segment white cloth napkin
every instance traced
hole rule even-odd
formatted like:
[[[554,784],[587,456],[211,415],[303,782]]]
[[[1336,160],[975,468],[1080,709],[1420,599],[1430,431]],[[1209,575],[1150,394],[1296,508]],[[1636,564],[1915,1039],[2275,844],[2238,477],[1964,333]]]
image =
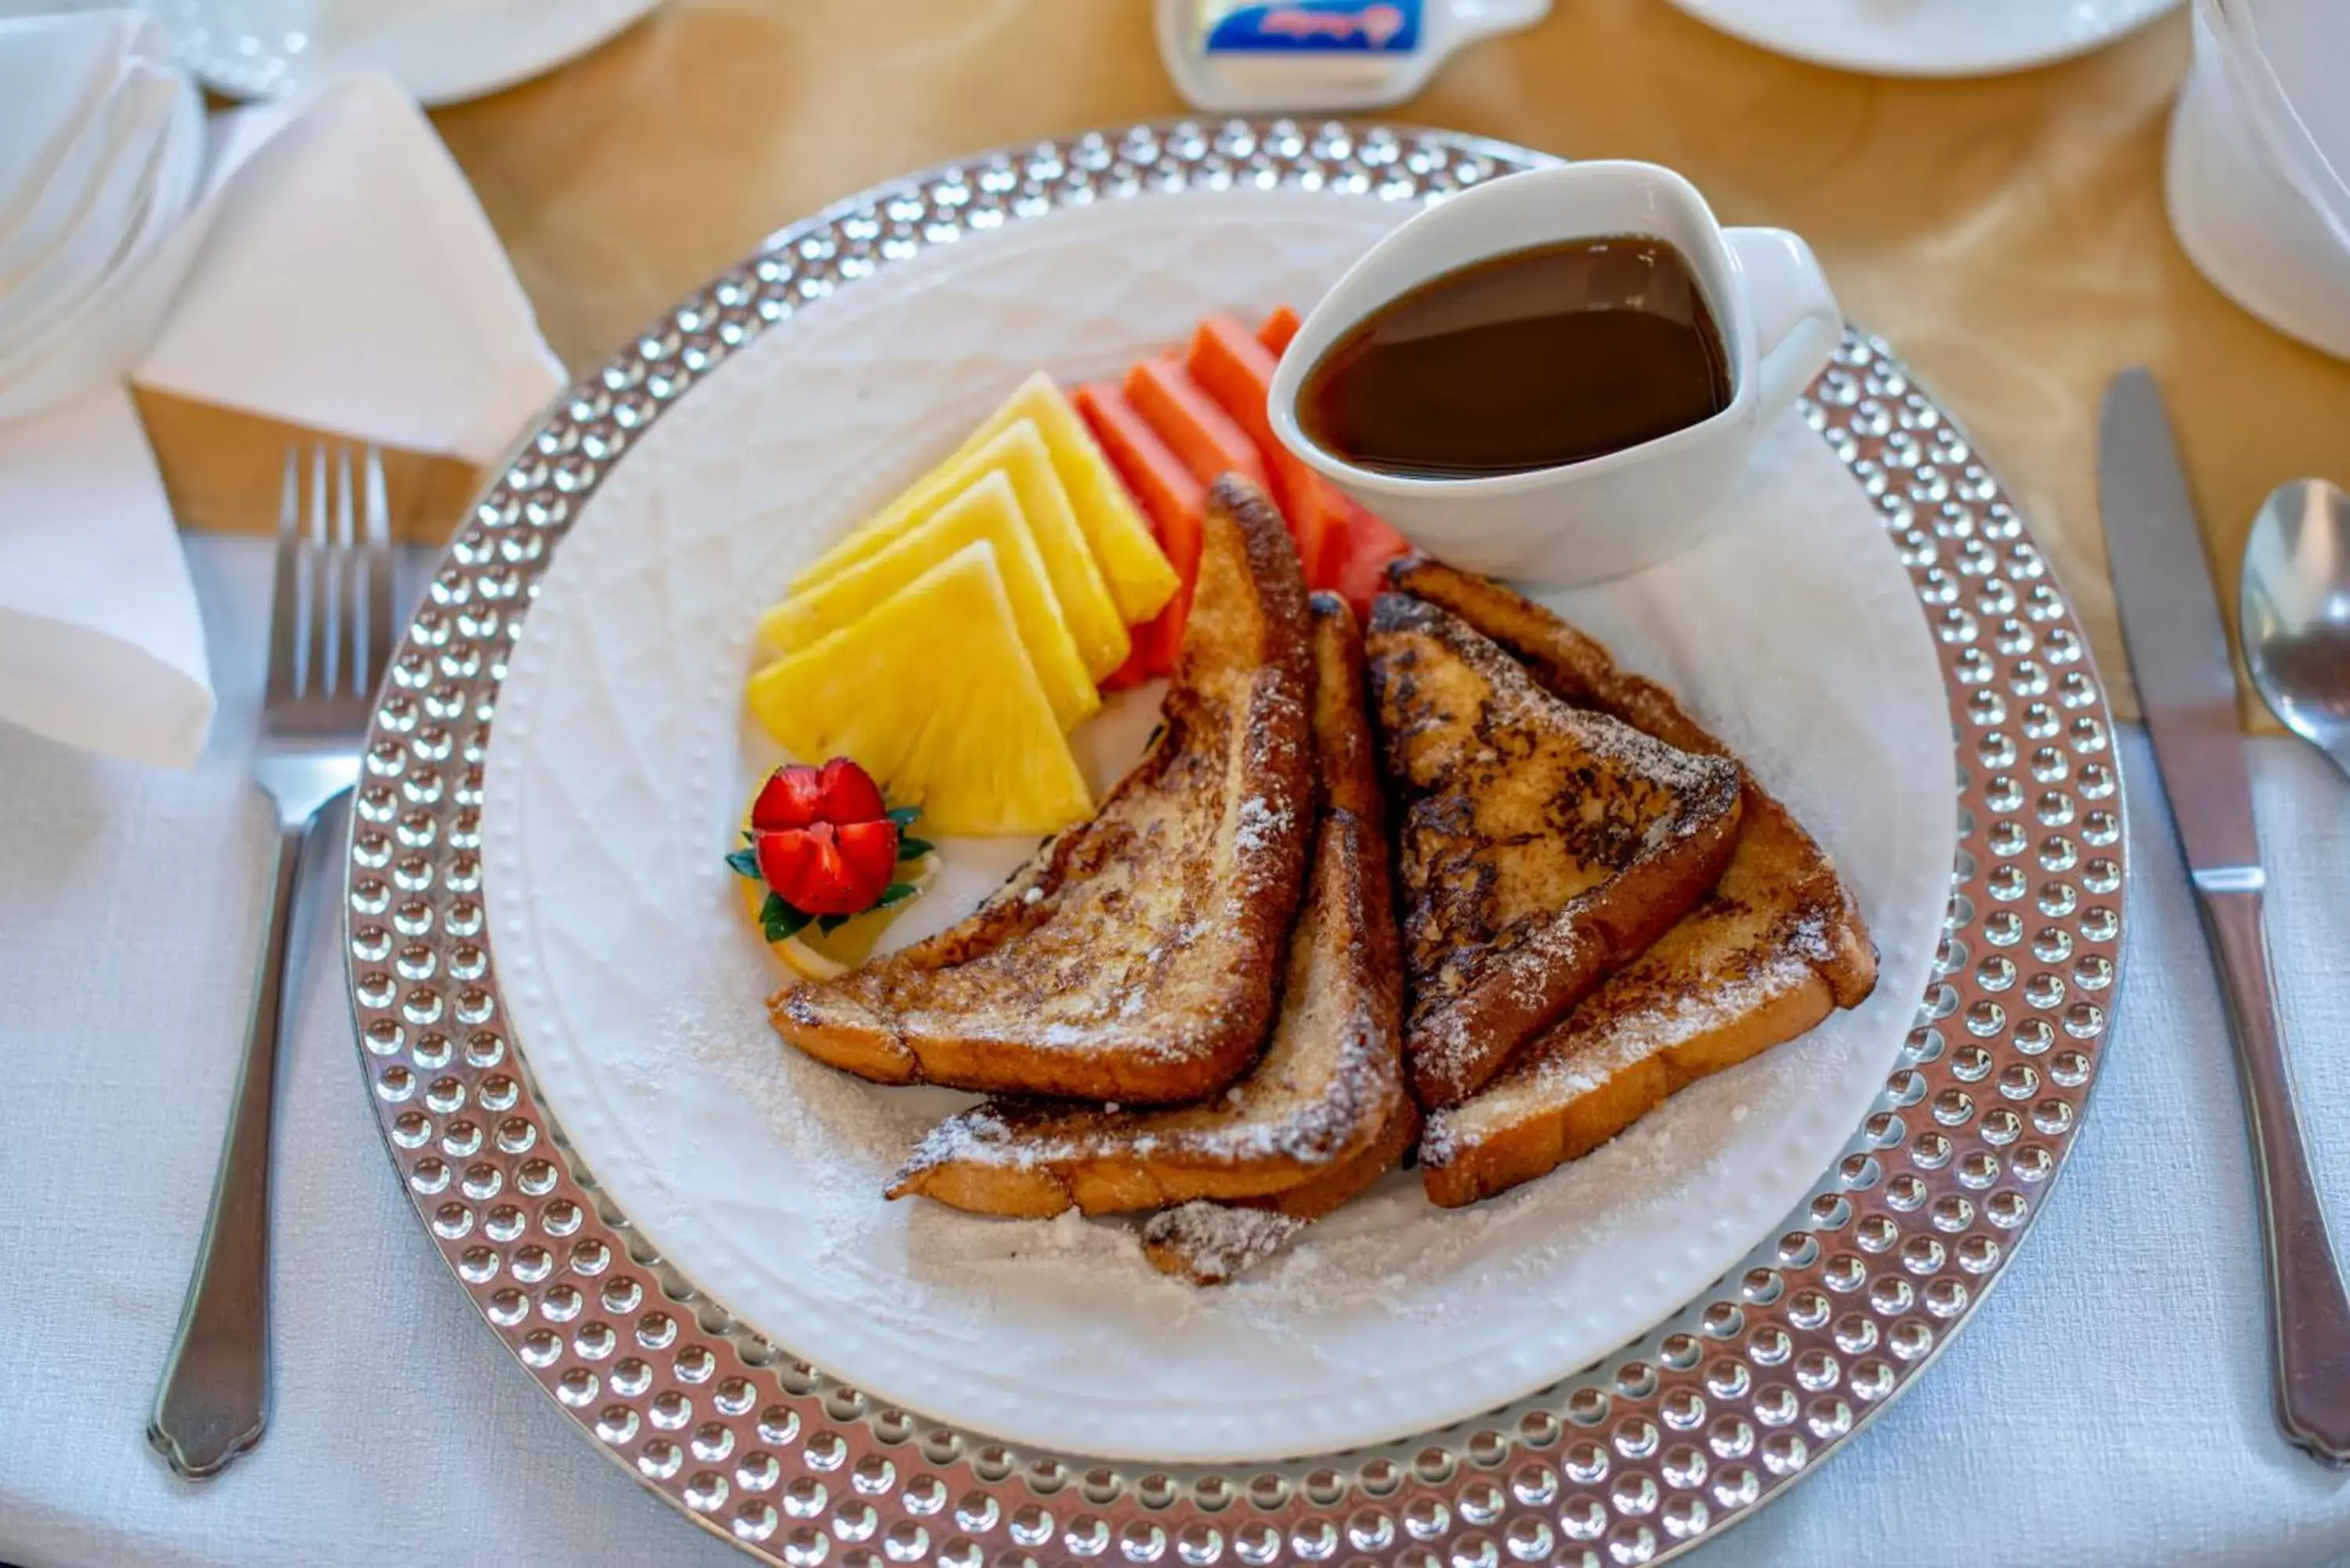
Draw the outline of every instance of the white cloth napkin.
[[[452,1280],[386,1158],[356,1054],[332,902],[307,935],[279,1107],[275,1418],[261,1449],[212,1483],[175,1481],[140,1437],[199,1235],[247,1005],[270,827],[244,778],[265,654],[269,552],[261,541],[208,538],[191,543],[224,703],[213,744],[193,772],[159,776],[0,731],[0,1072],[9,1087],[0,1141],[0,1561],[29,1568],[307,1568],[335,1563],[729,1568],[747,1561],[645,1493],[504,1351]],[[2074,1155],[1998,1288],[1910,1393],[1785,1498],[1686,1559],[1688,1568],[1895,1562],[1920,1568],[2308,1568],[2350,1562],[2350,1482],[2285,1447],[2269,1416],[2257,1213],[2220,1002],[2143,738],[2123,732],[2133,884],[2114,1029]],[[2324,762],[2293,742],[2254,745],[2256,798],[2273,880],[2271,932],[2313,1150],[2338,1233],[2350,1244],[2350,1057],[2340,1012],[2350,986],[2350,794]]]
[[[105,10],[0,20],[0,424],[11,423],[117,381],[151,340],[202,236],[202,223],[190,221],[201,204],[206,140],[200,94],[171,58],[168,35],[160,20],[136,12]]]
[[[325,428],[351,437],[490,463],[566,382],[565,371],[538,334],[530,305],[464,177],[428,121],[389,78],[370,72],[281,110],[252,109],[230,118],[228,157],[250,157],[225,196],[209,240],[161,335],[132,374],[139,385]]]
[[[147,763],[185,766],[200,751],[213,701],[195,604],[160,479],[124,387],[127,382],[389,445],[487,463],[565,382],[492,229],[430,123],[387,78],[355,75],[297,99],[200,119],[194,88],[172,66],[161,22],[138,12],[85,10],[0,20],[0,716],[56,738]]]
[[[131,400],[120,388],[108,386],[56,411],[0,429],[0,715],[47,735],[134,760],[182,766],[201,752],[214,706],[196,603],[162,485]]]

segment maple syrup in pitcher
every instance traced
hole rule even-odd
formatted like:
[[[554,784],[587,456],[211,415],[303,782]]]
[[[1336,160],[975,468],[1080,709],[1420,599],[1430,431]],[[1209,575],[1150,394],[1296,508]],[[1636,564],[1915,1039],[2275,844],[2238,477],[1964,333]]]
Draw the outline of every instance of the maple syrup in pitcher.
[[[1301,386],[1296,410],[1304,433],[1325,449],[1357,467],[1408,476],[1458,479],[1553,468],[1614,452],[1701,422],[1729,407],[1732,391],[1722,337],[1686,256],[1659,237],[1621,235],[1582,239],[1506,253],[1435,277],[1381,306],[1351,328],[1311,369]]]

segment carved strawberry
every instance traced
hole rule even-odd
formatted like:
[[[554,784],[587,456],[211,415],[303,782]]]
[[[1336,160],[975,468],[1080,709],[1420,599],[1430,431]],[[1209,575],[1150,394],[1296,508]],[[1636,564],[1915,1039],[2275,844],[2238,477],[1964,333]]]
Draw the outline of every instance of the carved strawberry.
[[[883,794],[869,774],[851,759],[837,756],[818,767],[795,763],[775,770],[753,805],[751,826],[754,832],[800,829],[821,822],[841,826],[887,818]]]
[[[898,827],[885,818],[837,826],[821,820],[806,827],[759,833],[754,839],[762,878],[792,907],[813,916],[853,915],[875,905],[893,880],[898,851]]]
[[[735,872],[764,883],[769,891],[759,918],[769,942],[784,941],[814,919],[827,930],[850,916],[896,904],[915,892],[912,885],[895,880],[897,866],[929,852],[931,845],[900,833],[919,814],[914,807],[889,809],[871,775],[851,759],[839,756],[817,767],[795,763],[775,771],[753,802],[745,846],[727,857]]]

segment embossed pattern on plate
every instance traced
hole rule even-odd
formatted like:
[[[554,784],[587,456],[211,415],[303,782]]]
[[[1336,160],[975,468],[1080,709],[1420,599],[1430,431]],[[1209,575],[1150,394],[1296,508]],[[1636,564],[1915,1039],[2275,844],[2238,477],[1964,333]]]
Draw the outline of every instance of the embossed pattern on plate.
[[[1843,1158],[1745,1270],[1599,1366],[1472,1421],[1400,1444],[1263,1466],[1153,1468],[1021,1450],[877,1404],[738,1327],[657,1257],[565,1147],[507,1041],[482,907],[481,780],[506,648],[575,510],[640,431],[733,349],[799,306],[932,246],[1067,205],[1190,185],[1331,185],[1419,202],[1544,159],[1474,138],[1373,127],[1233,121],[1136,127],[977,158],[873,191],[775,235],[758,254],[685,301],[579,387],[517,450],[452,545],[400,648],[374,716],[348,848],[348,950],[362,1061],[394,1162],[454,1272],[507,1346],[607,1454],[702,1525],[780,1563],[1186,1563],[1655,1562],[1720,1531],[1814,1467],[1923,1369],[1998,1279],[2073,1142],[2097,1064],[2119,950],[2125,850],[2109,713],[2079,628],[2027,531],[1965,439],[1879,340],[1854,332],[1804,403],[1805,415],[1875,503],[1938,639],[1960,753],[1960,835],[1945,939],[1898,1066]]]

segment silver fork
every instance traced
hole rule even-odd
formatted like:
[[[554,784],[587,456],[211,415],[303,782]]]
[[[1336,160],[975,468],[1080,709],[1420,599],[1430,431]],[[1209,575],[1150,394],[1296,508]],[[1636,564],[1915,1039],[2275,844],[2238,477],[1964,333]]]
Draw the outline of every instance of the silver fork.
[[[172,1352],[150,1420],[149,1438],[176,1472],[192,1480],[214,1476],[258,1442],[267,1421],[270,1392],[269,1313],[270,1166],[274,1104],[296,887],[306,845],[357,777],[368,708],[390,651],[393,560],[380,452],[368,446],[361,456],[363,495],[356,494],[351,451],[288,449],[281,502],[267,689],[254,778],[276,806],[278,824],[274,892],[261,950],[246,1045],[204,1234]]]

